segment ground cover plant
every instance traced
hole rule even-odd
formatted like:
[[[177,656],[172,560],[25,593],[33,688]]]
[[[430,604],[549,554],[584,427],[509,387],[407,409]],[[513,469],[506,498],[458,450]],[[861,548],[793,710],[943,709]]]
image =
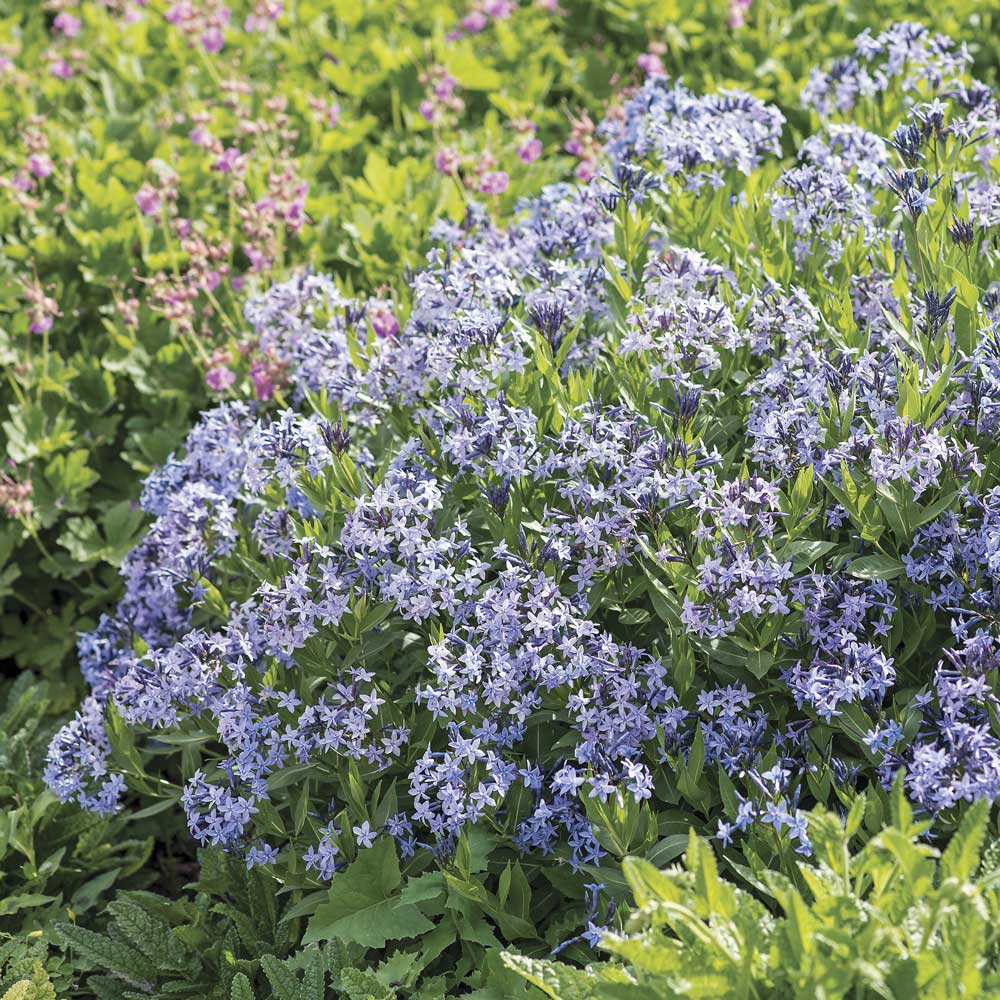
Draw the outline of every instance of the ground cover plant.
[[[815,127],[788,161],[783,111],[745,92],[697,93],[653,69],[600,126],[600,176],[547,187],[501,222],[475,203],[433,228],[437,248],[394,300],[358,298],[330,277],[305,270],[248,303],[245,318],[287,375],[280,407],[233,400],[206,413],[180,453],[146,480],[142,501],[154,526],[124,561],[125,599],[80,645],[90,698],[51,744],[46,778],[59,796],[106,815],[137,799],[143,811],[185,816],[193,840],[226,852],[288,899],[306,951],[335,941],[413,995],[514,995],[502,948],[581,961],[635,901],[620,861],[631,854],[661,867],[688,849],[693,868],[711,855],[689,841],[690,827],[714,839],[725,874],[779,907],[777,871],[822,909],[809,857],[830,864],[830,842],[859,837],[860,871],[890,845],[920,879],[905,798],[927,818],[927,835],[976,847],[997,789],[993,556],[995,490],[997,103],[962,46],[911,22],[859,35],[852,56],[816,67],[802,93]],[[941,914],[922,925],[923,975],[956,932]],[[851,809],[844,835],[814,805]],[[968,962],[992,970],[991,945],[980,936]],[[975,858],[953,863],[959,878],[973,878]]]

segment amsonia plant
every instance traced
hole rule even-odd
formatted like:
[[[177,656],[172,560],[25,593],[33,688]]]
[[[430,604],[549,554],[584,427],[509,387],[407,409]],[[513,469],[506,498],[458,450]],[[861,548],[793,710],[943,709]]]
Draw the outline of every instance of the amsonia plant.
[[[656,72],[599,129],[608,154],[595,181],[548,186],[502,228],[479,206],[435,227],[437,246],[398,302],[353,298],[331,278],[305,270],[247,306],[246,319],[289,376],[283,410],[234,401],[208,411],[179,454],[148,478],[142,502],[155,524],[123,563],[126,597],[80,644],[90,696],[50,746],[47,779],[61,798],[110,814],[138,796],[146,809],[183,810],[193,839],[232,852],[297,897],[308,940],[347,939],[393,961],[419,939],[420,970],[474,970],[506,940],[530,954],[572,939],[581,954],[628,892],[618,861],[631,854],[662,864],[680,855],[690,824],[716,838],[731,869],[769,864],[789,870],[815,847],[806,812],[813,805],[846,806],[867,789],[866,830],[876,833],[895,777],[940,833],[954,828],[970,803],[1000,795],[996,541],[1000,480],[995,440],[1000,401],[997,215],[1000,119],[991,89],[971,77],[966,49],[912,22],[859,36],[853,56],[812,74],[803,99],[817,126],[793,163],[782,158],[783,113],[742,91],[699,95]]]

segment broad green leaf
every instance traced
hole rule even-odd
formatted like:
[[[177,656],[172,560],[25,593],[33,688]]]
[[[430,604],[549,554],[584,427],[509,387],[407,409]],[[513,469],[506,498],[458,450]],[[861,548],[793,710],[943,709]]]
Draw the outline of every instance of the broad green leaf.
[[[328,900],[319,906],[310,919],[303,941],[308,943],[336,938],[348,943],[354,943],[370,948],[383,948],[386,941],[416,937],[432,929],[433,925],[414,903],[402,903],[398,890],[402,881],[394,841],[389,837],[381,837],[371,848],[361,851],[356,861],[334,877],[331,883]]]

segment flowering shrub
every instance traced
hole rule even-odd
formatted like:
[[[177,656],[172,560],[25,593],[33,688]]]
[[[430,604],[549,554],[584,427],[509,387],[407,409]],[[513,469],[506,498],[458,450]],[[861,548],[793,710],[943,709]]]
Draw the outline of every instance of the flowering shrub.
[[[851,802],[865,788],[873,830],[894,779],[939,832],[951,828],[967,803],[1000,795],[1000,742],[996,733],[994,592],[997,285],[998,106],[989,88],[971,78],[966,49],[911,22],[858,37],[853,55],[813,74],[802,96],[818,125],[793,162],[781,160],[784,115],[766,102],[736,90],[700,96],[657,72],[596,130],[607,151],[595,182],[549,185],[502,227],[471,202],[461,223],[439,221],[426,267],[393,303],[349,297],[331,278],[305,270],[248,304],[245,319],[286,377],[284,410],[231,401],[207,412],[180,454],[147,479],[142,502],[154,526],[123,563],[126,597],[79,645],[90,697],[50,746],[47,779],[58,795],[104,814],[120,809],[126,789],[184,812],[193,838],[225,849],[291,888],[306,889],[307,942],[336,938],[379,950],[441,928],[441,947],[494,948],[497,933],[523,947],[597,938],[625,887],[614,866],[629,852],[663,864],[680,854],[691,821],[715,838],[736,871],[767,862],[789,870],[814,848],[807,807]],[[488,923],[476,945],[443,917],[464,904]]]
[[[418,263],[434,218],[460,218],[466,196],[482,196],[501,212],[558,176],[595,177],[601,144],[594,127],[614,89],[663,68],[686,74],[696,87],[752,78],[757,95],[774,99],[801,131],[809,120],[793,107],[814,55],[844,49],[847,31],[881,24],[910,5],[891,0],[829,8],[773,3],[753,9],[719,0],[687,4],[680,24],[666,7],[646,0],[405,4],[260,0],[145,3],[138,0],[50,0],[4,7],[0,17],[0,140],[4,153],[0,176],[0,357],[9,376],[0,398],[0,592],[4,657],[55,678],[72,660],[73,636],[118,598],[115,568],[142,531],[142,517],[132,507],[142,478],[178,445],[199,409],[222,398],[280,398],[284,372],[241,321],[244,302],[306,258],[354,290],[399,297],[406,268]],[[977,38],[977,69],[990,82],[997,62],[989,12],[968,0],[933,7],[938,27]]]

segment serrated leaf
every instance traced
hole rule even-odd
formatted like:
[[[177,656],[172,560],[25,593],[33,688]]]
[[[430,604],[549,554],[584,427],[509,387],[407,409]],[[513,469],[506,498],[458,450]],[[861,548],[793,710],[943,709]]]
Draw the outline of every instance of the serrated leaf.
[[[980,855],[986,835],[989,815],[989,805],[987,800],[979,799],[970,806],[941,858],[941,874],[943,878],[954,878],[965,881],[972,877],[978,867]]]
[[[416,937],[434,928],[433,924],[413,903],[402,903],[398,891],[401,879],[395,843],[390,837],[382,837],[370,848],[361,852],[355,862],[332,879],[327,902],[320,905],[310,919],[303,943],[308,943],[336,938],[347,943],[354,943],[371,948],[383,948],[386,941]]]
[[[254,995],[250,981],[244,973],[240,972],[235,975],[232,981],[230,991],[230,1000],[255,1000]]]
[[[62,923],[55,926],[57,931],[69,947],[73,949],[88,965],[110,972],[127,983],[147,992],[151,991],[157,975],[157,968],[142,953],[124,943],[75,925]]]

